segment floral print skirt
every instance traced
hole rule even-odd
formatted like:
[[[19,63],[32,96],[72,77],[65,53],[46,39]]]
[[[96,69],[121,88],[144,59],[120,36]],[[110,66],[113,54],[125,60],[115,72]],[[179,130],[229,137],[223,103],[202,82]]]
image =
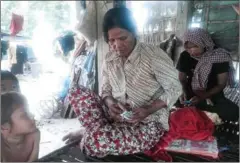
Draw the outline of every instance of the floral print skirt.
[[[85,127],[86,131],[83,136],[81,144],[83,148],[87,155],[98,157],[103,157],[107,155],[125,155],[137,153],[142,152],[151,148],[158,142],[164,131],[160,122],[151,122],[145,123],[141,122],[137,124],[132,124],[125,122],[113,122],[109,116],[107,112],[107,107],[103,103],[100,97],[90,90],[86,88],[80,87],[82,88],[71,88],[68,96],[70,103],[76,114],[82,126]]]

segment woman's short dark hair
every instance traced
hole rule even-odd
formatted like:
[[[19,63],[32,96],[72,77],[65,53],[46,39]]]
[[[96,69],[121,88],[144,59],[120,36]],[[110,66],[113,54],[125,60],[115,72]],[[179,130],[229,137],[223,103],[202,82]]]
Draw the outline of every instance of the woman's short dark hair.
[[[118,27],[126,30],[130,32],[136,37],[137,29],[136,25],[135,20],[131,11],[125,7],[119,7],[117,8],[113,8],[107,11],[107,12],[104,17],[103,22],[103,29],[104,39],[107,43],[108,41],[108,31],[113,28],[116,27]]]
[[[7,92],[9,93],[2,94],[1,97],[1,123],[2,125],[6,123],[11,123],[11,116],[16,109],[16,106],[22,105],[26,105],[26,98],[22,94],[15,92]]]

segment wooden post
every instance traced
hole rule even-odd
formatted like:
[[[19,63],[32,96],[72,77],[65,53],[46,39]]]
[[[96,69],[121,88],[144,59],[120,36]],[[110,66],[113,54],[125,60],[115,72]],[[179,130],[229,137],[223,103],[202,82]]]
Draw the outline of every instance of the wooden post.
[[[83,9],[86,9],[86,0],[81,0],[80,2]]]
[[[98,95],[99,93],[99,85],[98,74],[99,76],[98,72],[99,74],[98,67],[98,54],[97,47],[99,46],[97,45],[95,51],[96,52],[95,57],[95,77],[94,90]],[[96,18],[96,30],[97,44],[98,44],[98,24],[99,26],[98,21],[98,6],[97,2],[95,2]]]
[[[208,19],[209,21],[209,15],[210,5],[210,1],[209,1],[204,2],[208,4],[206,5],[205,6],[206,11],[205,18],[205,27],[203,27],[207,30],[209,22]]]
[[[114,8],[121,7],[126,7],[126,1],[124,0],[113,0],[113,6]]]
[[[194,7],[194,2],[192,1],[187,1],[187,9],[185,8],[183,9],[187,10],[187,28],[190,28],[192,23],[192,19]]]
[[[98,83],[98,91],[99,95],[101,93],[102,79],[102,64],[104,60],[105,56],[109,50],[108,44],[104,41],[103,37],[102,26],[103,18],[105,14],[109,9],[113,8],[113,3],[112,1],[108,2],[102,1],[96,1],[97,9],[97,22],[98,26],[97,47],[97,63]]]

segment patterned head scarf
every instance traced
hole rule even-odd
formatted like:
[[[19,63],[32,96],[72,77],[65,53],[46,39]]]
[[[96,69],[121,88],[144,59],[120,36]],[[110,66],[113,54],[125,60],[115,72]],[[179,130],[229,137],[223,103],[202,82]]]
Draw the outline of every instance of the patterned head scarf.
[[[207,87],[208,77],[211,71],[213,63],[216,63],[229,62],[230,67],[229,72],[229,79],[228,84],[232,87],[234,87],[235,82],[234,84],[235,79],[234,76],[235,72],[230,54],[225,49],[219,48],[214,49],[215,44],[206,30],[199,28],[192,28],[194,29],[189,29],[184,35],[184,45],[186,42],[190,42],[200,47],[205,49],[205,52],[200,56],[202,57],[193,57],[198,60],[198,64],[197,64],[195,69],[194,72],[191,85],[193,90],[205,90]]]

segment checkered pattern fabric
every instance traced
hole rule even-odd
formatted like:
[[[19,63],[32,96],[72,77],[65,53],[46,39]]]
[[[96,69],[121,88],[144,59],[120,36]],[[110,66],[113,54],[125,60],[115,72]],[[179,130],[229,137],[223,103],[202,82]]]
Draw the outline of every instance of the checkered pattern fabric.
[[[215,44],[206,30],[199,28],[194,28],[187,31],[184,36],[184,42],[191,42],[196,45],[198,46],[206,49],[206,52],[202,54],[202,56],[197,58],[193,57],[198,60],[198,64],[196,66],[192,80],[192,89],[195,90],[205,90],[207,86],[208,78],[209,75],[211,71],[213,63],[230,62],[229,79],[228,83],[230,87],[234,87],[235,85],[235,80],[234,76],[235,72],[230,54],[229,53],[229,52],[224,49],[220,48],[214,49]]]

